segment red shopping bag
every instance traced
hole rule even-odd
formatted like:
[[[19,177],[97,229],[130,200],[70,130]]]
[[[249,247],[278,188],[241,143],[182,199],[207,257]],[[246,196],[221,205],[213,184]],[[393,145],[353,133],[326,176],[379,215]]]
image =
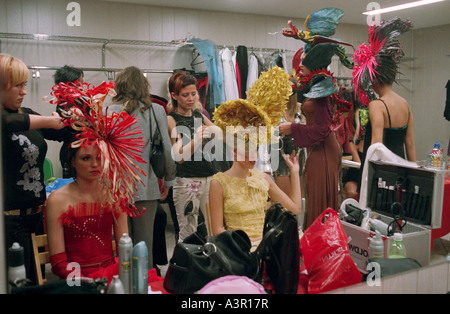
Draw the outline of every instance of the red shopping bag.
[[[362,275],[357,268],[349,253],[349,249],[346,235],[336,210],[329,208],[321,214],[305,232],[300,242],[300,249],[306,269],[308,272],[308,293],[313,294],[319,293],[362,282]]]

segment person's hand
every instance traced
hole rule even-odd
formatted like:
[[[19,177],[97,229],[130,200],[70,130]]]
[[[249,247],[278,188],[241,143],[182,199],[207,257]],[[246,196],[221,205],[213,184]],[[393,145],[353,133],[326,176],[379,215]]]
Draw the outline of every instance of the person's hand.
[[[197,128],[196,133],[194,136],[194,139],[198,138],[196,139],[203,141],[204,139],[208,139],[211,137],[211,133],[209,128],[204,124],[201,125],[201,126]]]
[[[170,189],[171,188],[167,186],[163,186],[162,188],[161,195],[161,201],[164,201],[166,198]]]
[[[48,128],[56,129],[57,130],[61,129],[65,127],[63,120],[60,115],[56,112],[52,112],[52,116],[47,118],[49,118],[49,123]]]
[[[278,125],[280,135],[290,135],[291,133],[291,122],[284,122]]]
[[[291,154],[292,155],[287,154],[283,154],[286,164],[290,170],[291,173],[297,173],[300,171],[299,158],[299,153],[294,150]]]

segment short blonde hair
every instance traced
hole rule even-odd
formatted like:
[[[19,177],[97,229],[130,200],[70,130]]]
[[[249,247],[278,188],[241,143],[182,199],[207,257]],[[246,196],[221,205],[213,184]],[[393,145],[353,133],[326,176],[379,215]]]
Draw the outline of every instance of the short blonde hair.
[[[23,61],[10,55],[6,54],[0,54],[0,86],[2,90],[7,90],[14,86],[24,83],[28,80],[29,72],[28,68]]]

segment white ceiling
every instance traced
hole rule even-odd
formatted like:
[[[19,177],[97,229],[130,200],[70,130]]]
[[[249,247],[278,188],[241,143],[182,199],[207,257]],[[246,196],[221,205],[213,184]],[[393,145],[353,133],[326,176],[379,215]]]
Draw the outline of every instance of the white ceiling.
[[[220,11],[286,17],[287,19],[304,18],[309,14],[320,9],[327,7],[334,7],[342,9],[345,14],[341,20],[341,23],[359,24],[366,24],[367,16],[361,13],[367,10],[367,6],[372,0],[363,1],[359,0],[105,0],[107,1],[153,5],[158,6],[183,8]],[[397,16],[406,19],[410,19],[413,23],[415,29],[450,24],[450,0],[445,1],[436,3],[420,7],[389,13],[383,14],[380,19],[388,19]],[[402,4],[415,0],[377,0],[381,8]]]

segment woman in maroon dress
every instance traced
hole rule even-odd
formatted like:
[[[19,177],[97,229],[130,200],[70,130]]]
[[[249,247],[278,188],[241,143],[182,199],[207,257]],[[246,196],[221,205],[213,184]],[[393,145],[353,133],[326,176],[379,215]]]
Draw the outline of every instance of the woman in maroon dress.
[[[312,81],[314,77],[323,76],[322,80],[310,88],[309,92],[304,94],[305,98],[302,104],[302,111],[306,118],[306,124],[291,123],[287,122],[280,124],[279,128],[281,135],[292,134],[296,147],[306,147],[307,151],[307,157],[305,165],[305,173],[304,178],[305,182],[306,206],[306,222],[305,229],[309,227],[312,223],[323,211],[329,207],[336,210],[339,208],[338,192],[338,185],[340,173],[340,164],[341,148],[336,133],[329,127],[332,125],[334,114],[330,95],[336,92],[330,75],[325,69],[318,75],[316,71],[312,72],[303,62],[308,54],[302,53],[299,75],[303,78],[307,78]]]
[[[304,183],[306,198],[306,220],[305,230],[325,210],[329,207],[336,210],[339,208],[338,189],[341,159],[341,149],[334,126],[340,112],[336,112],[336,105],[342,104],[337,96],[338,89],[331,72],[327,69],[333,56],[337,55],[344,66],[353,67],[345,55],[345,50],[339,44],[350,45],[337,39],[330,38],[334,33],[339,20],[344,14],[342,10],[335,8],[326,8],[310,14],[305,23],[306,31],[300,31],[289,22],[290,30],[283,30],[283,35],[304,41],[305,45],[295,55],[293,59],[294,78],[295,82],[294,89],[297,93],[302,104],[302,111],[306,118],[306,125],[287,122],[280,124],[279,129],[281,135],[292,134],[296,147],[307,147],[307,157],[305,165]]]

